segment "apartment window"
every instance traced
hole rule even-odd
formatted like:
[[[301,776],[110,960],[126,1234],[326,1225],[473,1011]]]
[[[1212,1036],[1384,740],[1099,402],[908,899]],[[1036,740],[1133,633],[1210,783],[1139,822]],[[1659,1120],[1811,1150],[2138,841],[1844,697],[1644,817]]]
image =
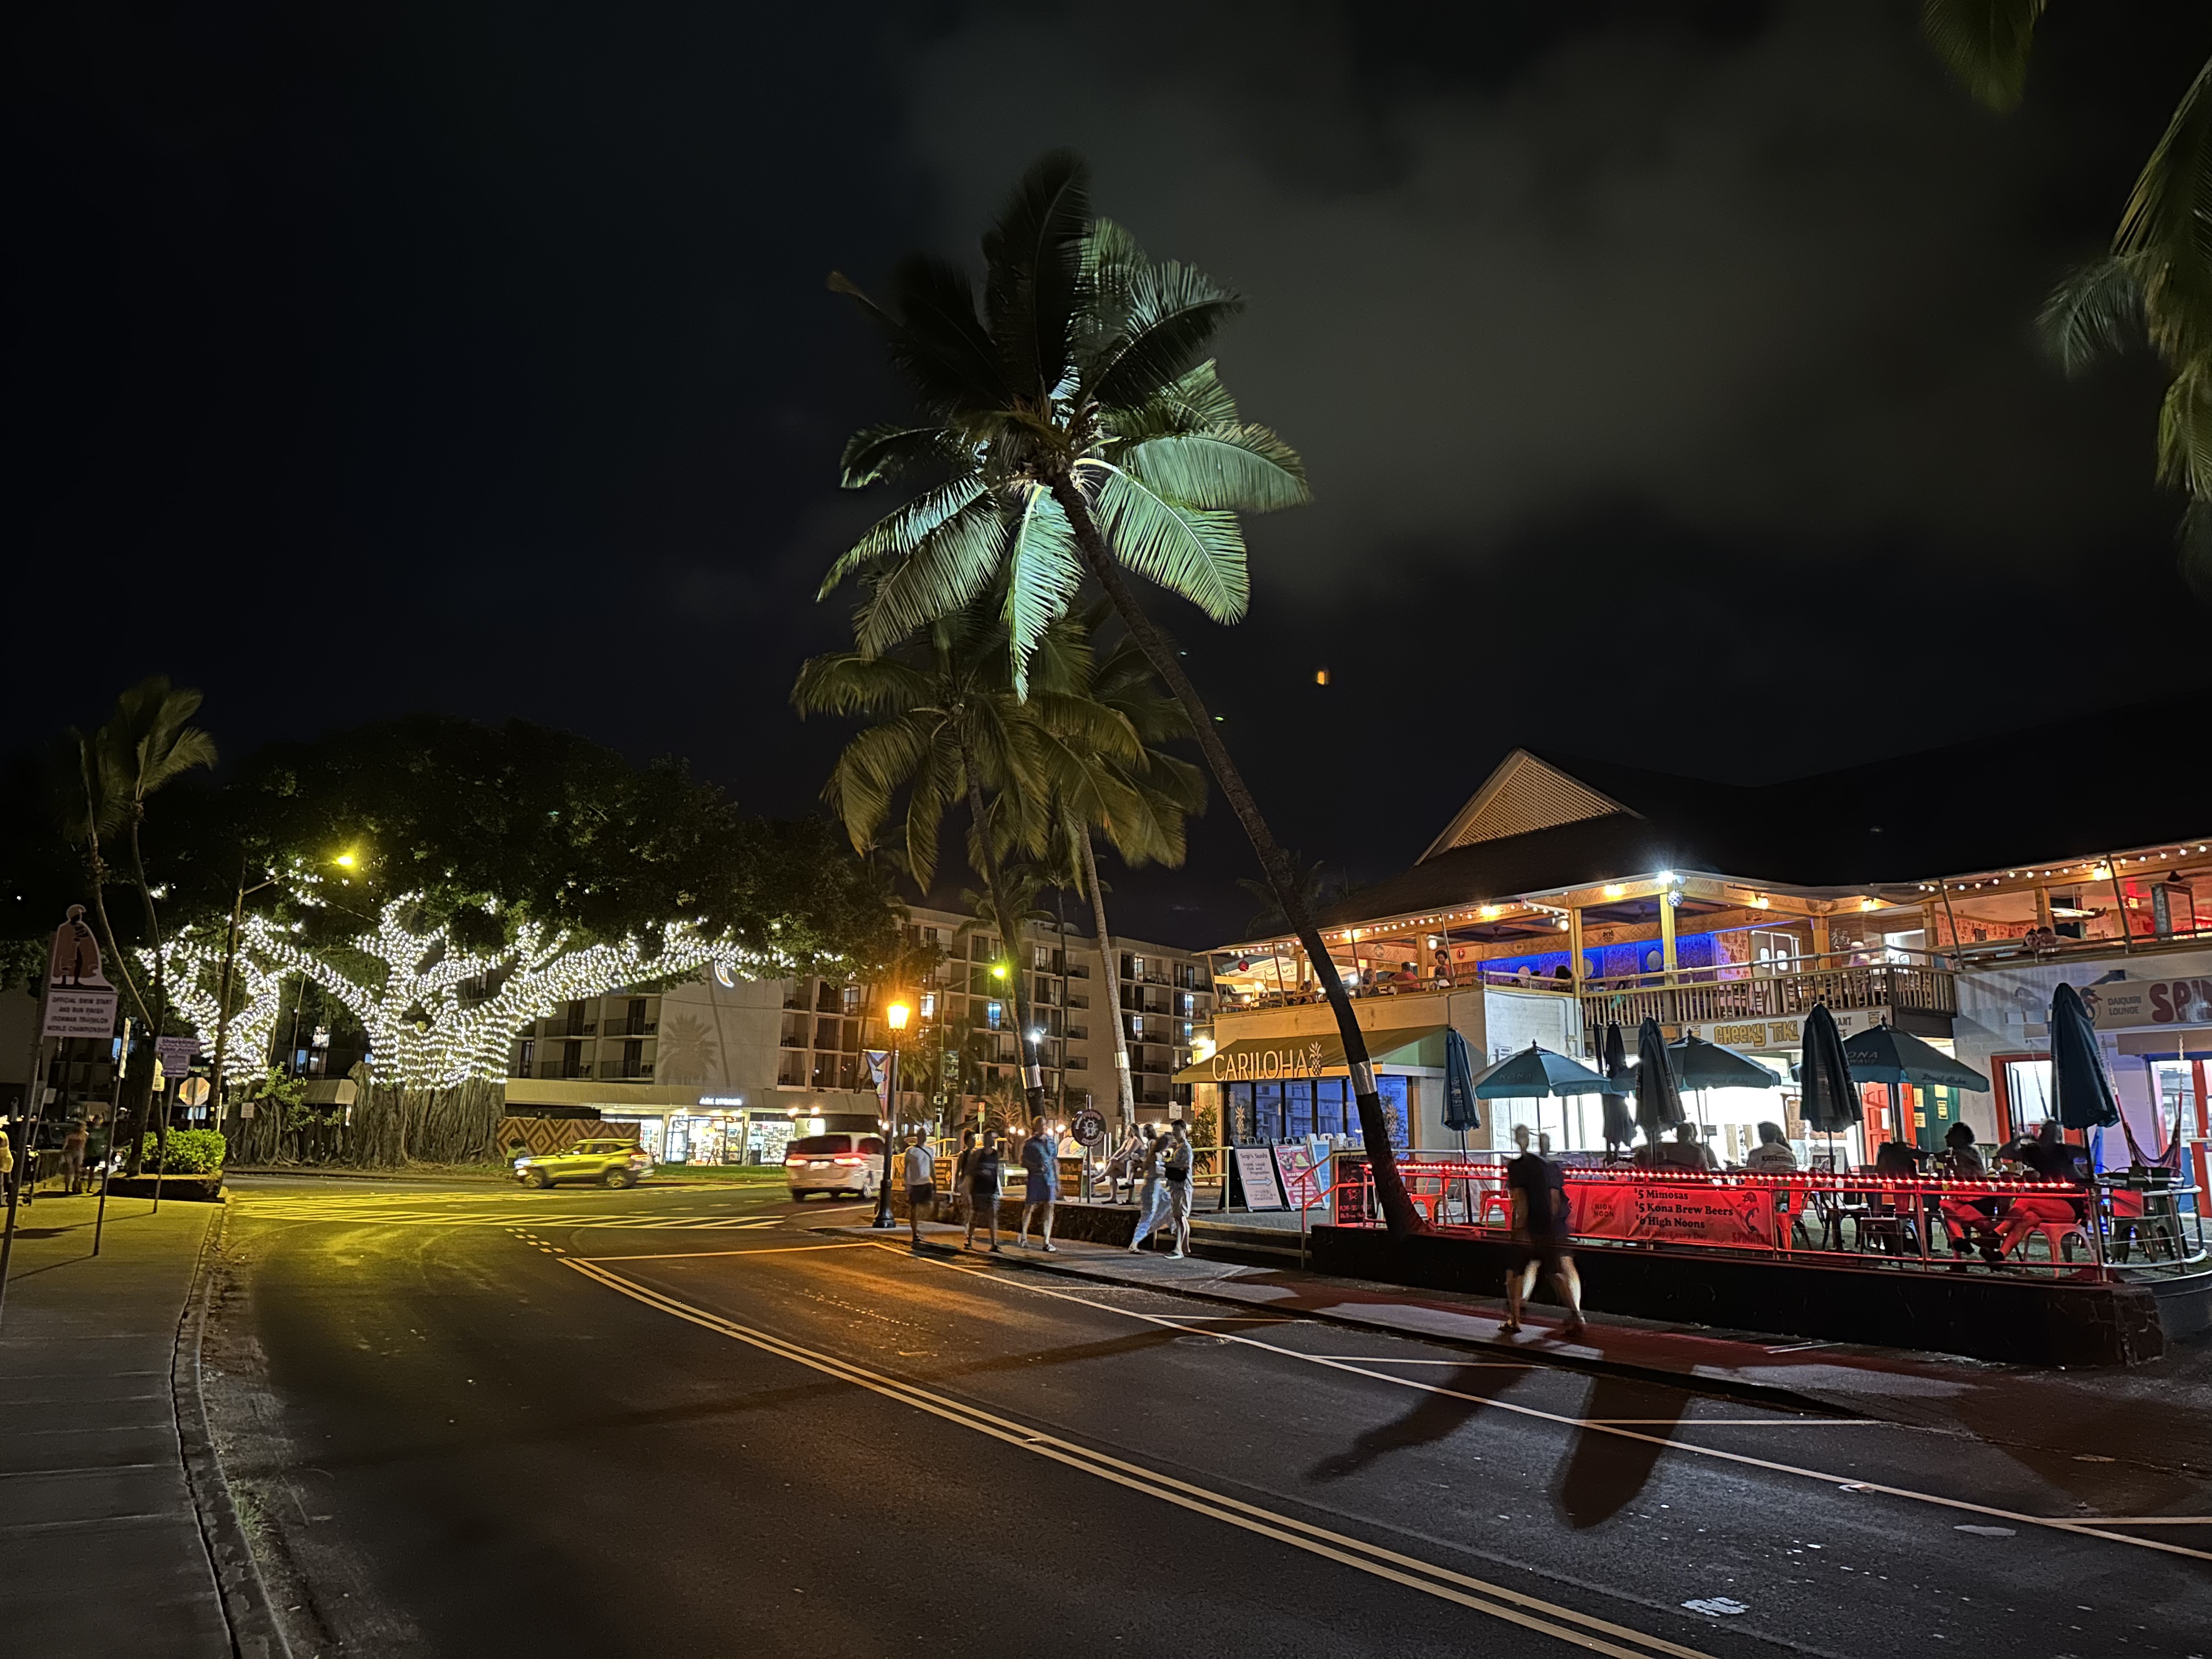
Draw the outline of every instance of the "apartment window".
[[[936,1015],[937,995],[934,992],[922,994],[919,1000],[919,1015],[923,1019],[933,1019]]]
[[[995,1031],[1000,1030],[1004,1022],[1004,1004],[994,1000],[987,1005],[987,1023],[990,1030]]]
[[[858,1015],[861,1012],[862,1001],[862,989],[857,986],[848,986],[842,989],[842,1012],[848,1016]]]

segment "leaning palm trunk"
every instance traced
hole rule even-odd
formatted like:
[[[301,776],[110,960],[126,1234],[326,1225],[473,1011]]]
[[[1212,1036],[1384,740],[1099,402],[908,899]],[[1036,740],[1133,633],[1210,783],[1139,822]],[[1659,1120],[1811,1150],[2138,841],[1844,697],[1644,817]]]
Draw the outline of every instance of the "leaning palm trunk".
[[[1094,924],[1104,975],[1103,994],[1111,998],[1114,1037],[1113,1045],[1121,1121],[1125,1128],[1134,1122],[1135,1106],[1132,1073],[1121,1011],[1119,1005],[1118,956],[1109,931],[1091,836],[1086,830],[1078,836],[1083,873],[1092,903]]]
[[[1009,903],[1009,896],[984,799],[981,775],[972,753],[963,752],[970,810],[975,817],[985,878],[1008,959],[1016,1012],[1016,1040],[1024,1091],[1030,1121],[1044,1115],[1044,1092],[1041,1067],[1035,1063],[1030,1037],[1031,1013],[1027,969],[1023,961],[1019,934],[1020,915]]]
[[[1275,840],[1217,732],[1209,712],[1181,665],[1127,586],[1119,562],[1103,540],[1074,481],[1064,474],[1052,479],[1052,496],[1065,514],[1090,574],[1098,584],[1139,647],[1188,714],[1200,746],[1260,860],[1264,874],[1313,966],[1334,1015],[1347,1061],[1378,1204],[1392,1236],[1403,1237],[1424,1230],[1403,1184],[1362,1030],[1297,881],[1296,869]]]

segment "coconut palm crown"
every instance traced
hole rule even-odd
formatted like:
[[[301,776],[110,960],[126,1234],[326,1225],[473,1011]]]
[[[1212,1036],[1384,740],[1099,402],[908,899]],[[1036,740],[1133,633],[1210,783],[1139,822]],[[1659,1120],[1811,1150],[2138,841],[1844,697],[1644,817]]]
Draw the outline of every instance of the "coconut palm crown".
[[[1029,663],[1047,624],[1069,607],[1086,573],[1066,501],[1071,492],[1121,564],[1225,624],[1242,618],[1249,602],[1245,546],[1236,514],[1291,507],[1310,498],[1297,455],[1268,428],[1243,422],[1204,350],[1218,326],[1243,306],[1239,296],[1180,262],[1153,263],[1120,226],[1090,215],[1084,163],[1063,150],[1031,167],[983,246],[988,265],[981,313],[969,273],[946,260],[914,255],[892,272],[889,306],[878,307],[839,274],[831,286],[860,299],[883,328],[923,408],[918,421],[866,428],[846,446],[841,476],[846,488],[926,477],[927,487],[872,527],[830,569],[823,595],[858,574],[873,577],[855,623],[862,652],[883,652],[927,622],[964,606],[1000,578],[1017,693],[1026,695]]]

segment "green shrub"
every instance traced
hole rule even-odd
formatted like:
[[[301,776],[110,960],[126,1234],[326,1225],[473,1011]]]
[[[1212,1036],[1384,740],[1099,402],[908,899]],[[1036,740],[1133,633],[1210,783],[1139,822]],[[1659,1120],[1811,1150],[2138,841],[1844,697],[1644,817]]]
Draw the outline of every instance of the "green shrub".
[[[225,1137],[218,1131],[202,1129],[173,1129],[167,1136],[166,1160],[156,1160],[157,1138],[153,1133],[144,1135],[141,1149],[144,1172],[167,1175],[210,1175],[221,1171],[227,1150]]]

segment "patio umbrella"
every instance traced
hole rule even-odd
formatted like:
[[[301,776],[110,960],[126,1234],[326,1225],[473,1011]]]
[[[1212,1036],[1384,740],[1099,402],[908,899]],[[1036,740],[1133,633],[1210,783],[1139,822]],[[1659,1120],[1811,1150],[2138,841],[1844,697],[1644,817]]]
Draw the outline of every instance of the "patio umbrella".
[[[2058,1120],[2063,1127],[2079,1130],[2110,1127],[2122,1120],[2100,1054],[2093,1021],[2076,988],[2062,981],[2055,994],[2049,1018],[2054,1094]]]
[[[1613,1086],[1607,1078],[1571,1059],[1532,1043],[1528,1048],[1492,1065],[1474,1079],[1473,1092],[1478,1099],[1522,1098],[1605,1092]]]
[[[1771,1089],[1779,1086],[1773,1072],[1734,1050],[1691,1035],[1668,1047],[1668,1060],[1680,1087],[1696,1091],[1699,1098],[1698,1111],[1700,1127],[1704,1128],[1707,1116],[1704,1096],[1710,1089],[1728,1087]]]
[[[1603,1052],[1604,1070],[1612,1085],[1603,1097],[1603,1137],[1608,1147],[1626,1146],[1633,1142],[1636,1132],[1634,1120],[1626,1103],[1634,1092],[1632,1075],[1627,1063],[1621,1029],[1618,1022],[1607,1022]]]
[[[1778,1086],[1775,1074],[1768,1068],[1729,1048],[1692,1036],[1667,1047],[1671,1064],[1680,1086],[1694,1090],[1729,1087],[1769,1088]]]
[[[1481,1127],[1468,1048],[1463,1036],[1455,1029],[1448,1029],[1445,1035],[1446,1073],[1443,1121],[1446,1128],[1460,1132]]]
[[[1802,1058],[1800,1062],[1801,1114],[1808,1128],[1828,1137],[1858,1122],[1861,1108],[1838,1030],[1825,1003],[1816,1003],[1804,1023]],[[1830,1166],[1833,1169],[1833,1139],[1829,1141]]]
[[[1678,1086],[1670,1066],[1666,1046],[1657,1020],[1647,1018],[1640,1024],[1638,1042],[1638,1060],[1635,1078],[1636,1097],[1635,1121],[1644,1130],[1648,1144],[1656,1146],[1661,1132],[1685,1121]]]
[[[1612,1086],[1606,1078],[1571,1059],[1534,1044],[1488,1067],[1475,1079],[1473,1092],[1478,1099],[1530,1098],[1606,1092]]]
[[[1910,1142],[1917,1139],[1910,1132],[1899,1090],[1902,1085],[1943,1086],[1985,1093],[1991,1087],[1988,1079],[1913,1036],[1886,1024],[1859,1033],[1844,1043],[1844,1054],[1855,1083],[1887,1083],[1891,1108],[1898,1127],[1898,1139]]]

